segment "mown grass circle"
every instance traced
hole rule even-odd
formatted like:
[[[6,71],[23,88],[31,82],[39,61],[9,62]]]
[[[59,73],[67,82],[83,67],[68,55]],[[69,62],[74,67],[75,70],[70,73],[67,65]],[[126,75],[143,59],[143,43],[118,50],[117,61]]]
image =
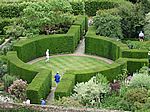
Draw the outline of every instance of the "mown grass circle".
[[[71,56],[67,55],[65,56],[52,56],[49,61],[50,62],[46,62],[45,59],[38,61],[34,63],[33,64],[33,65],[41,68],[52,69],[52,76],[53,74],[52,83],[53,81],[52,86],[55,86],[54,80],[54,76],[58,70],[61,76],[67,71],[70,70],[85,70],[94,68],[101,67],[103,68],[104,66],[107,67],[110,65],[106,62],[100,59],[86,56]]]

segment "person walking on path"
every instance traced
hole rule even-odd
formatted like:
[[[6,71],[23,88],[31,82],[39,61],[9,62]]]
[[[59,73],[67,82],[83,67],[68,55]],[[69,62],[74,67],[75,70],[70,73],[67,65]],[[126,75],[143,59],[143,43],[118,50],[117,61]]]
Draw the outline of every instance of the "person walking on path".
[[[55,76],[54,76],[56,84],[56,87],[60,81],[60,76],[58,70]]]
[[[41,101],[41,105],[43,105],[41,106],[46,105],[46,101],[42,98]]]

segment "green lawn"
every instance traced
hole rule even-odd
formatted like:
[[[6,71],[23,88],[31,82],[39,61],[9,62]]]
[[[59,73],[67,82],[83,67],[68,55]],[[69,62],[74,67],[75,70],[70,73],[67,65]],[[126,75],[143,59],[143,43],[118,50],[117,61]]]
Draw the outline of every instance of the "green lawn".
[[[54,76],[58,70],[61,76],[66,70],[81,70],[93,68],[100,67],[108,66],[109,64],[99,59],[89,57],[81,56],[54,56],[56,57],[51,57],[49,61],[50,62],[45,62],[45,60],[42,60],[35,63],[33,65],[44,68],[50,68],[52,69],[53,79],[52,79],[53,81],[52,86],[55,86],[54,77]]]

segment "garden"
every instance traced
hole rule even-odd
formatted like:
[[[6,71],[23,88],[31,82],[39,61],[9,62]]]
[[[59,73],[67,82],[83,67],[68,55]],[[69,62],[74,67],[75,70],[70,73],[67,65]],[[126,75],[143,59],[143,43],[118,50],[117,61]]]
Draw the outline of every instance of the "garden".
[[[11,106],[4,108],[0,108],[0,111],[7,112],[11,111],[22,112],[42,111],[49,106],[63,107],[58,111],[67,111],[62,109],[64,108],[69,109],[71,106],[74,110],[78,109],[82,111],[87,108],[100,110],[105,109],[109,111],[114,110],[120,111],[149,112],[150,110],[150,0],[0,0],[0,106],[9,104],[12,105],[17,105],[12,108]],[[60,77],[60,81],[57,85],[55,82],[55,74],[59,73]],[[40,107],[42,99],[46,100],[46,105]],[[142,32],[145,38],[139,39],[140,32]],[[47,62],[47,55],[46,50],[49,50],[48,54],[49,58]],[[34,105],[35,107],[30,107],[30,105]],[[31,101],[28,104],[27,101]]]

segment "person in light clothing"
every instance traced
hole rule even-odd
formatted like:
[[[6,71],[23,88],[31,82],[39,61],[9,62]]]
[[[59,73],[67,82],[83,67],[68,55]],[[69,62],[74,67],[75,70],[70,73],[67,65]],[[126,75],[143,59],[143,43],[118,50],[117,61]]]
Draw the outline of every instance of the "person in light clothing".
[[[143,41],[144,39],[144,33],[141,31],[140,30],[139,37],[139,41]]]

